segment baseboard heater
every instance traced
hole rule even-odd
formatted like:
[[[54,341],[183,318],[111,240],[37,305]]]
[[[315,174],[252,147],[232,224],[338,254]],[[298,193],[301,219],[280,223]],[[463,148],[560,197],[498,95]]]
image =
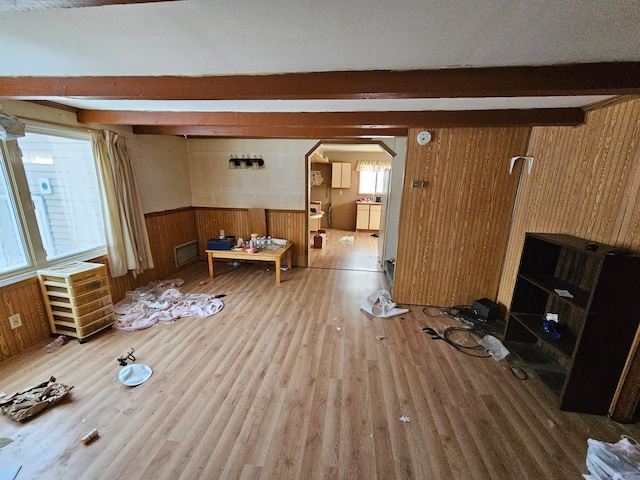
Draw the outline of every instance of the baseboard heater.
[[[177,268],[187,265],[193,262],[199,258],[198,253],[198,244],[196,240],[190,242],[179,245],[174,248],[175,256],[175,263]]]

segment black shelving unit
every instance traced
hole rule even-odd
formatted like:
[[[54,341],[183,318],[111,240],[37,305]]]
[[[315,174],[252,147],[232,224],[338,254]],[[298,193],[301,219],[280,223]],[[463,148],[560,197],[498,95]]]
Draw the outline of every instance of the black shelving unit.
[[[563,234],[527,233],[504,337],[507,348],[521,359],[559,398],[559,407],[563,410],[596,414],[607,414],[636,331],[640,322],[640,255],[614,247]],[[559,322],[556,327],[562,338],[557,339],[543,328],[546,313],[558,313]],[[572,297],[561,296],[557,291],[568,291]]]

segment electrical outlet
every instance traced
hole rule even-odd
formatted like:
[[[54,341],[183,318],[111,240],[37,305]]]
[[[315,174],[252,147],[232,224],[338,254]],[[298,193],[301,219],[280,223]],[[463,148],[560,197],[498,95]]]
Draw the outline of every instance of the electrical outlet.
[[[11,328],[11,329],[15,329],[21,326],[22,326],[21,318],[20,314],[15,314],[9,317],[9,321]]]

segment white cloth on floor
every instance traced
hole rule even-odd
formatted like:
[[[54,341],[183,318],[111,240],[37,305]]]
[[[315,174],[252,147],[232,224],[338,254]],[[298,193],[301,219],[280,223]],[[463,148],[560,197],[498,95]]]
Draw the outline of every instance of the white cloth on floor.
[[[170,323],[180,318],[189,316],[206,317],[216,314],[223,308],[224,303],[213,295],[207,294],[183,294],[175,288],[168,288],[152,301],[142,299],[132,302],[126,299],[114,305],[114,310],[118,317],[113,328],[125,331],[134,331],[148,328],[158,324]]]
[[[376,317],[386,318],[406,313],[410,310],[397,308],[395,303],[391,301],[390,293],[386,290],[379,290],[367,298],[364,304],[361,305],[361,309]]]

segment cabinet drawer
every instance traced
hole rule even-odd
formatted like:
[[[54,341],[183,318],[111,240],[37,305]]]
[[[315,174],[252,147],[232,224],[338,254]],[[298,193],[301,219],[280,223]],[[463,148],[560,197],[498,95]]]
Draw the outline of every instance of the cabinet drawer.
[[[80,317],[76,317],[69,313],[56,311],[52,311],[54,322],[58,325],[66,325],[80,327],[90,324],[103,317],[113,313],[113,307],[111,304],[107,306]]]
[[[80,271],[76,273],[65,273],[64,269],[61,269],[59,274],[54,270],[46,270],[40,272],[40,280],[46,284],[61,286],[73,286],[87,283],[102,277],[106,277],[106,267],[96,264],[96,267],[89,270]]]
[[[106,295],[106,296],[80,306],[74,306],[70,303],[51,301],[50,302],[51,309],[53,313],[71,317],[81,317],[101,308],[106,307],[112,304],[112,299],[111,295]]]
[[[65,323],[60,324],[56,323],[55,326],[55,333],[66,335],[76,338],[83,339],[95,333],[108,327],[114,323],[114,314],[111,313],[103,317],[88,325],[77,327],[71,324]]]
[[[56,282],[46,281],[44,283],[44,288],[48,296],[54,296],[72,298],[79,298],[94,291],[108,287],[108,279],[105,277],[101,277],[86,283],[80,284],[73,286],[68,286],[62,285]]]
[[[82,306],[100,299],[106,296],[110,296],[110,290],[108,286],[73,298],[68,294],[55,292],[48,292],[47,297],[50,305],[62,307],[71,308]]]

